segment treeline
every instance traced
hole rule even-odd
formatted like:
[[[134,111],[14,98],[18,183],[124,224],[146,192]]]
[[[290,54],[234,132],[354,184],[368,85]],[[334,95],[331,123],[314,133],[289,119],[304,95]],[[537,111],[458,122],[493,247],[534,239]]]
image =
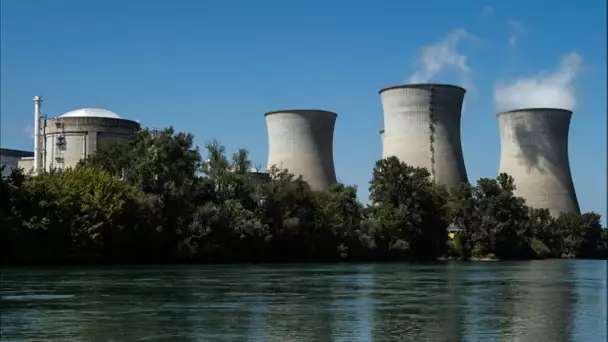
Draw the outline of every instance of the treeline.
[[[565,214],[554,220],[546,210],[529,209],[523,200],[513,195],[514,185],[512,178],[503,173],[495,179],[480,179],[476,185],[466,184],[448,190],[433,183],[426,169],[408,166],[394,157],[377,161],[370,184],[370,200],[374,205],[364,206],[357,199],[355,187],[338,184],[326,192],[313,192],[307,183],[283,170],[271,169],[269,181],[262,181],[250,173],[251,163],[246,150],[240,150],[229,158],[222,146],[215,141],[206,145],[206,159],[193,144],[193,136],[169,128],[161,131],[141,130],[125,144],[110,144],[74,168],[58,173],[43,173],[34,177],[17,170],[2,180],[0,211],[0,249],[3,264],[216,262],[337,261],[436,260],[440,258],[483,258],[518,259],[571,257],[588,258],[607,257],[608,230],[601,227],[599,214]],[[449,227],[457,229],[455,236],[448,237]]]

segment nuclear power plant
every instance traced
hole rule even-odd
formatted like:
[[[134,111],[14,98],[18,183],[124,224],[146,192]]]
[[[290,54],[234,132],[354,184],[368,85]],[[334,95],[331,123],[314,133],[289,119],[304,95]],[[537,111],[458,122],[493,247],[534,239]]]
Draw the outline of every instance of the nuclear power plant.
[[[504,112],[498,115],[501,143],[501,150],[499,172],[511,175],[514,179],[517,189],[514,194],[525,199],[528,206],[538,208],[547,208],[553,216],[557,216],[562,212],[569,212],[580,213],[579,207],[572,179],[569,162],[568,147],[569,128],[572,112],[568,110],[547,108],[533,108],[531,109],[521,109]]]
[[[384,119],[384,129],[381,134],[383,144],[382,158],[393,156],[410,165],[418,167],[424,167],[429,170],[434,181],[441,184],[451,187],[467,181],[467,177],[461,144],[460,124],[462,104],[466,90],[457,86],[437,84],[410,84],[390,87],[380,90]]]
[[[380,92],[385,127],[379,132],[382,144],[382,158],[393,156],[410,165],[428,169],[434,181],[449,187],[468,181],[461,144],[461,111],[466,89],[457,86],[442,84],[407,84],[383,88]],[[498,114],[501,143],[499,172],[511,175],[517,185],[516,195],[525,199],[528,206],[548,209],[554,217],[563,212],[580,212],[571,174],[568,153],[568,136],[572,112],[564,109],[533,108],[508,111]],[[124,140],[141,128],[138,122],[127,120],[108,110],[91,108],[74,110],[48,120],[42,116],[42,97],[36,96],[34,100],[34,152],[2,149],[2,163],[9,170],[17,166],[35,174],[42,170],[58,170],[76,166],[78,162],[94,153],[98,148],[110,142]],[[337,113],[321,110],[293,109],[265,113],[269,142],[267,167],[276,166],[304,179],[316,191],[324,191],[337,182],[333,157],[333,139]],[[256,170],[251,173],[257,175],[261,182],[267,181],[267,174]]]
[[[33,98],[34,104],[34,158],[22,158],[17,165],[27,171],[31,171],[35,174],[42,170],[51,171],[58,171],[70,167],[75,167],[79,161],[93,154],[99,147],[111,142],[125,140],[141,127],[138,122],[124,119],[115,113],[104,109],[87,108],[70,111],[50,120],[42,116],[41,104],[43,100],[39,95]]]
[[[269,112],[265,114],[269,140],[268,167],[275,166],[282,169],[286,169],[296,176],[300,176],[316,191],[323,191],[336,183],[336,177],[333,156],[333,141],[335,122],[338,115],[330,111],[316,110],[301,110],[286,110]]]

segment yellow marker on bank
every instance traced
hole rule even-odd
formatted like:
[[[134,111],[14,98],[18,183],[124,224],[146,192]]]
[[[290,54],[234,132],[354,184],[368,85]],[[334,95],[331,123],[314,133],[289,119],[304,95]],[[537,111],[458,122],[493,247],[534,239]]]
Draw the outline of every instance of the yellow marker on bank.
[[[455,234],[450,232],[448,235],[450,239],[454,239],[455,238]]]

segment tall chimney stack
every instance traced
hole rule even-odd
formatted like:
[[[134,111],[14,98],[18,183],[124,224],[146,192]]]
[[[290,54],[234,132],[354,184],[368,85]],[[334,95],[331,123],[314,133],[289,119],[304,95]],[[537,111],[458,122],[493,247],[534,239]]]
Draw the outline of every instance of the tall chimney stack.
[[[34,174],[38,174],[40,169],[41,161],[41,150],[40,146],[41,140],[41,130],[40,126],[41,118],[41,104],[43,100],[41,96],[36,96],[33,98],[34,104],[35,119],[34,128],[34,161],[33,170]]]

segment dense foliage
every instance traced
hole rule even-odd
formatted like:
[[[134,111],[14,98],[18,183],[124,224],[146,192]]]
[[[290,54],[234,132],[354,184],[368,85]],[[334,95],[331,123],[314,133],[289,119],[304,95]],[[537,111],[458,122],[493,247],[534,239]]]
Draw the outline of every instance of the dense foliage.
[[[338,184],[324,192],[313,192],[305,181],[283,170],[272,168],[267,180],[252,172],[247,150],[240,150],[228,159],[223,146],[216,142],[206,144],[207,155],[204,162],[191,134],[177,133],[170,128],[159,131],[142,130],[124,144],[109,144],[75,168],[58,173],[43,173],[37,176],[25,175],[19,170],[2,179],[0,205],[0,252],[4,264],[83,263],[233,262],[368,260],[434,260],[447,257],[467,259],[484,257],[504,259],[521,259],[555,257],[605,257],[608,249],[608,230],[600,228],[600,215],[589,213],[581,215],[565,214],[554,220],[546,210],[527,208],[524,200],[513,195],[514,183],[510,176],[502,174],[495,179],[480,179],[476,185],[465,183],[453,189],[446,189],[434,183],[426,169],[409,166],[394,157],[377,161],[370,184],[370,206],[363,206],[357,199],[355,187]],[[456,233],[449,239],[448,231]]]

